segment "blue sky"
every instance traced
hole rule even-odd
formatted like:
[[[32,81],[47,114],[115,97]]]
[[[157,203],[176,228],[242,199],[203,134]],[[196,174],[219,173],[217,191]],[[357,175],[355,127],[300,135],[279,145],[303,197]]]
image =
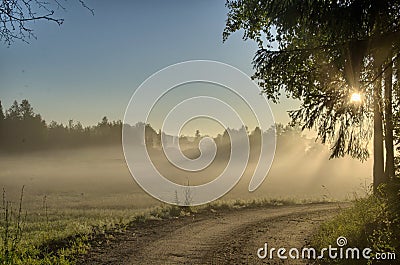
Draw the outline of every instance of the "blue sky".
[[[65,4],[67,11],[57,10],[58,16],[66,19],[62,26],[44,21],[35,22],[32,26],[38,39],[31,39],[29,44],[17,42],[8,47],[2,43],[0,47],[0,97],[4,108],[8,108],[14,99],[19,101],[26,98],[31,102],[37,112],[41,114],[46,121],[54,120],[65,124],[69,119],[80,121],[85,125],[96,124],[105,114],[111,120],[122,119],[127,104],[134,90],[149,76],[159,70],[172,64],[193,59],[206,59],[220,61],[236,67],[249,75],[253,74],[251,60],[257,48],[254,42],[243,41],[240,33],[234,34],[223,44],[222,37],[227,11],[223,1],[214,1],[210,0],[194,1],[175,0],[165,1],[85,1],[95,12],[95,16],[80,6],[78,1],[70,0]],[[297,107],[293,101],[283,100],[279,106],[271,104],[276,120],[284,123],[288,121],[286,110]]]

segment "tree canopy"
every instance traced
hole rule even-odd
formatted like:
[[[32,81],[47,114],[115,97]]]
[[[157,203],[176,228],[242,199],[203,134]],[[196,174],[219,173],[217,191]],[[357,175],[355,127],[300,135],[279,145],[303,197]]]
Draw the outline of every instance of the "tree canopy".
[[[332,158],[348,155],[364,160],[368,157],[368,142],[374,134],[375,157],[383,161],[379,154],[385,136],[386,151],[390,150],[390,141],[393,148],[393,138],[389,139],[394,127],[398,128],[398,115],[400,98],[399,85],[400,16],[400,1],[396,0],[381,1],[377,0],[306,1],[302,0],[283,1],[279,0],[239,0],[226,2],[229,12],[223,37],[225,41],[234,31],[243,30],[243,39],[256,41],[259,48],[253,59],[255,72],[253,77],[270,100],[278,102],[282,93],[289,97],[301,100],[300,108],[289,113],[294,123],[301,123],[304,128],[315,128],[321,140],[332,144]],[[354,94],[359,102],[351,100]],[[387,153],[389,164],[393,163]]]

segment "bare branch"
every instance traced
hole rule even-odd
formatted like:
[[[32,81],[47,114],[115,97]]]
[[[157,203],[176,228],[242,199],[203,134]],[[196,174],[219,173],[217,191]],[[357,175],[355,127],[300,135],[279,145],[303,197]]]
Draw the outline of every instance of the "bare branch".
[[[79,0],[79,1],[83,7],[89,10],[92,14],[94,17],[94,9],[88,7],[83,0]]]
[[[55,17],[55,11],[60,9],[65,11],[67,9],[57,0],[52,0],[51,2],[39,0],[2,0],[0,3],[0,41],[3,41],[6,45],[11,45],[16,39],[27,43],[30,38],[36,39],[33,30],[30,26],[32,22],[44,20],[56,23],[60,26],[64,21],[64,19]],[[94,10],[88,7],[83,0],[78,0],[80,4],[94,15]]]

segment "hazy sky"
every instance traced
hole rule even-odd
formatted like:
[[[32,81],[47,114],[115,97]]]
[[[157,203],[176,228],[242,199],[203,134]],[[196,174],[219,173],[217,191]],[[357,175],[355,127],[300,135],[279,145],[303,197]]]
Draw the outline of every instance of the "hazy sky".
[[[58,16],[66,19],[61,28],[56,24],[43,21],[32,24],[38,39],[32,39],[29,44],[17,42],[8,47],[2,43],[0,47],[0,97],[4,108],[8,108],[14,99],[21,100],[26,98],[31,102],[35,109],[47,121],[53,120],[65,123],[70,119],[81,121],[85,125],[96,124],[105,114],[111,120],[122,119],[127,104],[134,90],[149,76],[159,70],[174,63],[196,59],[204,59],[220,61],[236,67],[249,75],[253,74],[251,62],[257,45],[250,41],[244,42],[240,33],[233,34],[226,43],[222,43],[222,33],[224,28],[227,10],[223,1],[204,0],[194,1],[86,1],[86,3],[96,11],[94,16],[87,10],[81,7],[77,1],[70,0],[65,4],[67,11],[58,11]],[[284,100],[280,106],[271,104],[276,120],[284,123],[288,121],[286,110],[297,107],[293,101]]]

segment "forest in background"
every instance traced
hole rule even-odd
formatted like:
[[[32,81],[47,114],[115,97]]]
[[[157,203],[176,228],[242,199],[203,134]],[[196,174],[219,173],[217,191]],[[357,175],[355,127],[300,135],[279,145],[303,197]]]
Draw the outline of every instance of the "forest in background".
[[[69,120],[67,125],[53,121],[49,123],[44,120],[40,114],[34,112],[32,105],[28,100],[24,99],[19,104],[16,100],[8,109],[4,110],[0,100],[0,152],[14,152],[85,147],[98,146],[121,144],[122,130],[123,125],[122,121],[111,121],[105,116],[95,125],[85,127],[78,121]],[[133,144],[141,144],[144,139],[147,147],[152,147],[156,148],[161,146],[161,135],[162,133],[168,143],[172,143],[173,138],[178,139],[181,147],[186,148],[197,148],[200,140],[200,139],[208,135],[204,135],[198,130],[191,136],[186,136],[182,135],[178,138],[166,134],[160,130],[156,131],[150,124],[140,122],[134,125],[126,125],[125,129],[130,131],[130,135],[134,135],[130,142]],[[303,146],[316,146],[310,149],[319,149],[322,145],[315,143],[315,139],[306,139],[302,134],[300,127],[285,126],[281,124],[276,124],[275,129],[278,140],[283,147],[289,138],[302,138]],[[227,129],[214,137],[215,143],[222,148],[230,146],[229,133],[238,133],[244,129],[249,136],[249,141],[252,146],[258,146],[260,142],[261,130],[257,127],[251,132],[244,126],[239,129]],[[262,133],[273,133],[272,128]],[[142,137],[145,131],[145,138]]]
[[[14,101],[10,108],[4,111],[0,101],[0,151],[21,151],[38,150],[56,148],[68,148],[101,145],[116,144],[121,142],[121,135],[122,121],[109,121],[105,116],[97,125],[85,127],[78,121],[69,120],[68,126],[52,120],[49,124],[44,120],[40,114],[35,113],[32,106],[25,98],[21,103]]]

